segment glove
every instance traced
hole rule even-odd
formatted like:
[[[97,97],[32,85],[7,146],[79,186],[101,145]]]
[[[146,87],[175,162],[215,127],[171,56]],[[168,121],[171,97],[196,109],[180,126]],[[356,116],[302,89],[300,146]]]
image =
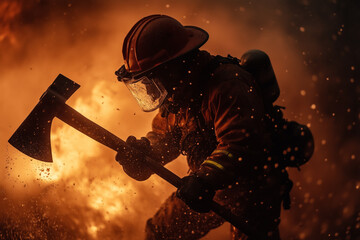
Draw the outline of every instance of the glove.
[[[209,185],[205,181],[195,174],[192,174],[183,178],[182,179],[182,183],[181,187],[177,190],[176,195],[182,200],[193,210],[200,213],[205,213],[211,211],[211,203],[213,198],[215,194],[215,190]]]
[[[151,176],[152,172],[147,166],[145,160],[145,155],[148,155],[151,150],[150,142],[147,138],[143,137],[138,141],[134,136],[129,136],[126,141],[128,147],[120,148],[116,156],[116,160],[121,166],[122,164],[123,169],[126,174],[134,179],[139,181],[143,181],[147,179]],[[135,149],[136,151],[132,150]]]

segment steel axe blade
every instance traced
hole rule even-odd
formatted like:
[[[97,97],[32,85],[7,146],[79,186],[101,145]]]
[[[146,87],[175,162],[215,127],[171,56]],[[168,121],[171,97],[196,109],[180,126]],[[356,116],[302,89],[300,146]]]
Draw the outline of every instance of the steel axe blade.
[[[56,114],[59,105],[67,100],[80,86],[80,85],[64,76],[59,74],[55,80],[40,98],[39,102],[11,137],[8,141],[10,144],[25,154],[35,159],[47,162],[52,162],[52,156],[50,134],[52,121]]]

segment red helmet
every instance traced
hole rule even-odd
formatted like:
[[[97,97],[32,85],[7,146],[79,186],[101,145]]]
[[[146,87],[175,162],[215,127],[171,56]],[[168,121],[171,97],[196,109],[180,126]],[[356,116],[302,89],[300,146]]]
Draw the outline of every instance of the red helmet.
[[[142,73],[171,60],[174,59],[202,46],[208,39],[208,33],[202,29],[194,26],[184,26],[175,19],[165,15],[152,15],[145,17],[136,23],[124,39],[123,48],[123,55],[125,62],[125,68],[128,73]]]

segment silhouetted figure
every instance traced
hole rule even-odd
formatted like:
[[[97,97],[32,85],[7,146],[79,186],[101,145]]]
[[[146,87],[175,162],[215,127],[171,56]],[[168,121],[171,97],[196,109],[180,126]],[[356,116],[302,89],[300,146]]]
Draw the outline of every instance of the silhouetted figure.
[[[162,15],[152,15],[142,19],[134,25],[124,40],[123,53],[125,63],[116,73],[120,81],[124,82],[144,111],[160,110],[153,121],[151,132],[139,140],[132,136],[127,139],[128,144],[161,160],[162,165],[172,161],[181,154],[186,155],[191,174],[183,178],[183,186],[168,198],[155,215],[146,224],[146,239],[197,239],[207,234],[210,230],[223,224],[224,220],[210,211],[209,203],[213,198],[220,203],[231,208],[234,213],[242,218],[246,226],[259,232],[263,239],[280,239],[278,227],[282,201],[286,209],[290,207],[289,193],[292,186],[285,169],[286,166],[299,166],[309,160],[313,151],[313,139],[310,131],[306,126],[287,121],[282,117],[281,107],[273,105],[280,92],[269,58],[264,52],[253,50],[244,54],[241,60],[231,57],[212,56],[208,52],[198,50],[208,40],[208,34],[201,28],[190,26],[183,26],[173,18]],[[149,178],[152,173],[144,164],[143,156],[125,148],[117,154],[116,159],[123,167],[125,172],[134,179],[141,181]],[[255,239],[247,237],[236,229],[232,228],[233,239]]]

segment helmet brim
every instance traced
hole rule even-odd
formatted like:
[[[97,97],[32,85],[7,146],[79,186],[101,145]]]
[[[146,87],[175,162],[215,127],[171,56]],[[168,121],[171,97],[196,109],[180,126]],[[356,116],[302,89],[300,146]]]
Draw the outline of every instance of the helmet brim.
[[[181,51],[179,51],[173,59],[183,55],[195,49],[197,49],[199,48],[206,43],[209,38],[209,34],[204,30],[198,27],[194,26],[184,26],[189,35],[189,40],[188,42]]]

